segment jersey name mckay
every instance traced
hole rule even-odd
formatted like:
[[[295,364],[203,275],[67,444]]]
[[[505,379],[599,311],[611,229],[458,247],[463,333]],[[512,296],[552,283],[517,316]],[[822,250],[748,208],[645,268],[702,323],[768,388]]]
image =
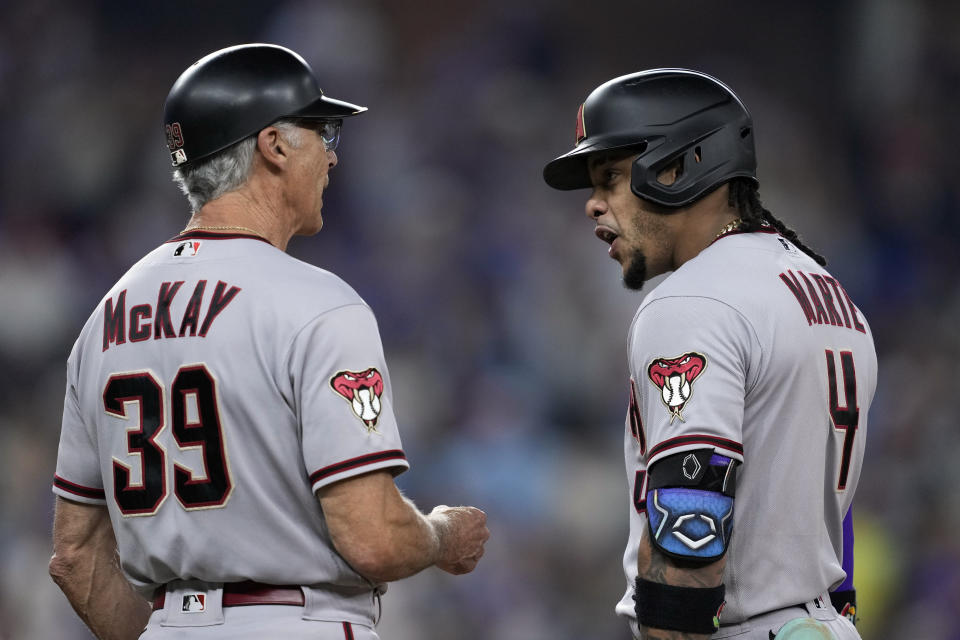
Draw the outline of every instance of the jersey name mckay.
[[[233,300],[242,289],[219,280],[210,295],[204,300],[208,280],[199,280],[193,287],[184,312],[177,326],[171,316],[171,306],[175,297],[180,293],[185,281],[164,282],[160,285],[155,306],[149,303],[134,304],[127,313],[126,288],[114,297],[108,297],[104,302],[104,313],[102,351],[108,350],[111,344],[120,345],[127,341],[138,342],[150,339],[206,336],[216,318]]]

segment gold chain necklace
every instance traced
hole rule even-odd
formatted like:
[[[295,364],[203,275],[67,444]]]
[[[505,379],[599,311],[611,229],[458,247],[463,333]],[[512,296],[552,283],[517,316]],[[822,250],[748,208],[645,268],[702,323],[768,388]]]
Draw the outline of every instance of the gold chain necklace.
[[[199,226],[186,227],[180,233],[184,233],[192,231],[205,230],[211,231],[234,230],[244,231],[261,238],[263,237],[261,234],[247,227],[238,225],[197,225]]]
[[[726,234],[738,229],[744,222],[742,218],[738,218],[724,225],[716,236],[714,240],[718,239]]]

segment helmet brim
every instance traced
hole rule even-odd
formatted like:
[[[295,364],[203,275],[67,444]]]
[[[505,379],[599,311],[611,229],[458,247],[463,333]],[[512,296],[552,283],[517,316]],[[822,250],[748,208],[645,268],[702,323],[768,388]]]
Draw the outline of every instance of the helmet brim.
[[[353,116],[367,111],[367,107],[358,105],[321,95],[318,99],[290,115],[298,117],[309,118],[341,118]]]
[[[551,161],[544,167],[543,174],[544,180],[550,187],[560,190],[573,190],[593,187],[589,174],[588,161],[590,156],[598,153],[611,152],[633,148],[643,148],[646,144],[646,140],[638,140],[636,136],[609,136],[592,140],[586,140],[569,152],[558,157]]]
[[[596,149],[577,148],[550,161],[544,168],[542,177],[550,187],[560,190],[573,190],[586,188],[591,186],[587,162],[588,155]]]

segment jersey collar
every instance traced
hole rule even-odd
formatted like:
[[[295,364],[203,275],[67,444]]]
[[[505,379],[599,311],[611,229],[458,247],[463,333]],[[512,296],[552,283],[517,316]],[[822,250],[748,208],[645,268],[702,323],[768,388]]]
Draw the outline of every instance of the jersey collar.
[[[261,241],[265,243],[273,245],[267,240],[261,236],[247,233],[223,233],[200,230],[184,231],[165,242],[170,243],[193,239],[212,240],[247,239]]]

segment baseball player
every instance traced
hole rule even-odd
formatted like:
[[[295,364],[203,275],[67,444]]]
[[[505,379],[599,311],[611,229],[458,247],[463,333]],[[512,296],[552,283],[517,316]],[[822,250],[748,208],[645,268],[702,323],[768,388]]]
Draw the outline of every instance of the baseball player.
[[[484,513],[472,507],[437,507],[426,516],[400,494],[392,478],[409,467],[398,434],[391,383],[374,315],[357,293],[336,275],[291,258],[284,251],[291,236],[319,232],[324,192],[336,164],[341,122],[366,108],[324,96],[311,69],[298,54],[276,45],[250,44],[219,50],[199,60],[179,77],[166,99],[164,127],[177,180],[194,211],[184,231],[147,254],[110,289],[87,321],[69,357],[61,438],[53,490],[57,495],[51,575],[98,639],[371,639],[384,585],[433,565],[456,575],[474,570],[488,537]]]
[[[832,606],[829,590],[846,585],[843,528],[860,473],[870,404],[876,384],[877,362],[869,325],[840,282],[824,269],[825,261],[759,203],[752,120],[745,107],[727,86],[706,74],[682,69],[656,69],[615,78],[594,89],[577,113],[576,148],[545,165],[544,180],[556,189],[592,188],[585,211],[612,258],[621,264],[625,286],[638,291],[650,277],[673,272],[643,300],[628,332],[629,404],[625,433],[625,460],[629,485],[630,535],[623,563],[629,587],[617,607],[637,638],[859,639],[855,626]]]

